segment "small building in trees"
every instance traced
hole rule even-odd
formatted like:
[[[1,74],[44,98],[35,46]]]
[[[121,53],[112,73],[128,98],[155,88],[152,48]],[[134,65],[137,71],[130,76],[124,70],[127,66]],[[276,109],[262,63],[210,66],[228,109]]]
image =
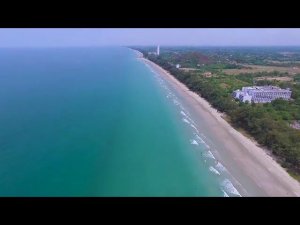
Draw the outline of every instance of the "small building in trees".
[[[212,73],[210,72],[204,72],[203,75],[205,77],[211,77],[212,75]]]

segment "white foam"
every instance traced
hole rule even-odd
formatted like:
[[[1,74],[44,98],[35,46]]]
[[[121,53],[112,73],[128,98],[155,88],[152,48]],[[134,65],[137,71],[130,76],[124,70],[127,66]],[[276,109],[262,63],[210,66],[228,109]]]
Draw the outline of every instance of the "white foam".
[[[204,144],[205,147],[209,149],[210,149],[210,147],[200,136],[196,134],[197,135],[195,135],[198,140],[203,144]],[[210,158],[214,158],[214,157],[211,152],[209,153],[207,153],[213,157]]]
[[[214,168],[215,167],[210,166],[209,169],[210,171],[218,175],[220,175],[219,171]]]
[[[206,151],[204,155],[209,158],[215,159],[214,155],[210,152],[212,151],[207,151],[207,153]]]
[[[225,172],[226,170],[226,169],[219,161],[216,166],[216,168],[220,170],[221,171]]]
[[[224,197],[229,197],[229,196],[222,188],[223,196]]]
[[[198,129],[192,124],[191,123],[191,127],[195,129],[197,133],[199,133]],[[192,122],[193,124],[193,121]]]
[[[180,103],[175,99],[173,99],[173,102],[175,105],[179,105]]]
[[[195,145],[199,145],[197,141],[193,139],[189,141],[191,141],[191,144]]]
[[[193,122],[191,123],[195,124],[195,123],[188,115],[187,117]]]
[[[170,98],[173,98],[173,95],[170,93],[169,93],[166,95]]]
[[[210,146],[202,139],[201,139],[197,134],[198,138],[203,145],[208,149],[210,149]]]
[[[205,143],[203,139],[202,140],[200,136],[196,134],[197,135],[195,135],[198,140],[200,140],[201,143]]]
[[[189,116],[189,114],[184,108],[182,105],[180,105],[181,111],[180,113],[184,116],[191,120],[192,120]]]
[[[187,117],[186,113],[183,111],[179,112],[184,116]]]
[[[226,179],[222,182],[221,186],[222,185],[226,191],[230,193],[241,197],[241,196],[240,194],[230,181],[227,179]]]
[[[201,134],[205,139],[206,137],[202,132]]]
[[[209,149],[210,149],[210,146],[208,144],[207,145],[205,141],[204,143],[205,147]]]
[[[191,123],[185,118],[182,118],[182,121],[189,124]]]

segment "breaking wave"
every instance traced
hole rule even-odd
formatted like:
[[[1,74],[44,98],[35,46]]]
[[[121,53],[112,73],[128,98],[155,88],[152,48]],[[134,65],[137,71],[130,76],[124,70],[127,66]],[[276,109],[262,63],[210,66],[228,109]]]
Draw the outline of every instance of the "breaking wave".
[[[198,129],[192,124],[191,123],[191,127],[195,129],[197,133],[199,133]]]
[[[224,197],[229,197],[229,196],[222,188],[223,196]]]
[[[186,113],[184,111],[180,111],[180,112],[183,116],[187,117]]]
[[[186,118],[182,118],[182,121],[188,124],[190,124],[190,123]]]
[[[199,145],[197,141],[192,139],[191,141],[190,139],[191,144],[194,145]]]
[[[223,172],[226,172],[227,171],[225,167],[219,162],[218,162],[216,166],[216,168]]]
[[[240,194],[230,181],[227,179],[225,179],[221,184],[225,190],[226,191],[229,193],[233,194],[240,197],[242,196]]]
[[[220,175],[219,171],[214,168],[215,167],[210,166],[209,169],[210,171],[218,175]]]
[[[215,159],[214,155],[210,152],[212,151],[207,151],[207,153],[206,151],[204,155],[209,158]]]

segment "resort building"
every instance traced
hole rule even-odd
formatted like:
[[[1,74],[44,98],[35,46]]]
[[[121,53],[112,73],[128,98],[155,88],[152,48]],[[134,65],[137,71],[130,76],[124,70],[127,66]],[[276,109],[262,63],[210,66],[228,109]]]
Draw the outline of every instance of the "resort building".
[[[289,89],[282,89],[278,87],[274,86],[254,86],[252,87],[243,87],[242,90],[237,90],[232,93],[233,97],[240,100],[240,101],[244,102],[248,101],[250,104],[250,102],[259,103],[265,103],[270,102],[276,99],[281,98],[285,100],[291,99],[291,95],[292,91],[288,88]]]

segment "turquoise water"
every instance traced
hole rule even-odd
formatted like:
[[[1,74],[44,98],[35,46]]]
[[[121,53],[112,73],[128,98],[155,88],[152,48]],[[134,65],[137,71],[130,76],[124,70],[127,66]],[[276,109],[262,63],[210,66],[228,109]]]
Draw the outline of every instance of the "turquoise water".
[[[223,196],[217,176],[210,171],[196,148],[202,147],[191,143],[190,133],[177,107],[167,96],[169,90],[149,68],[137,58],[132,50],[125,48],[55,48],[51,49],[0,49],[0,196]]]

